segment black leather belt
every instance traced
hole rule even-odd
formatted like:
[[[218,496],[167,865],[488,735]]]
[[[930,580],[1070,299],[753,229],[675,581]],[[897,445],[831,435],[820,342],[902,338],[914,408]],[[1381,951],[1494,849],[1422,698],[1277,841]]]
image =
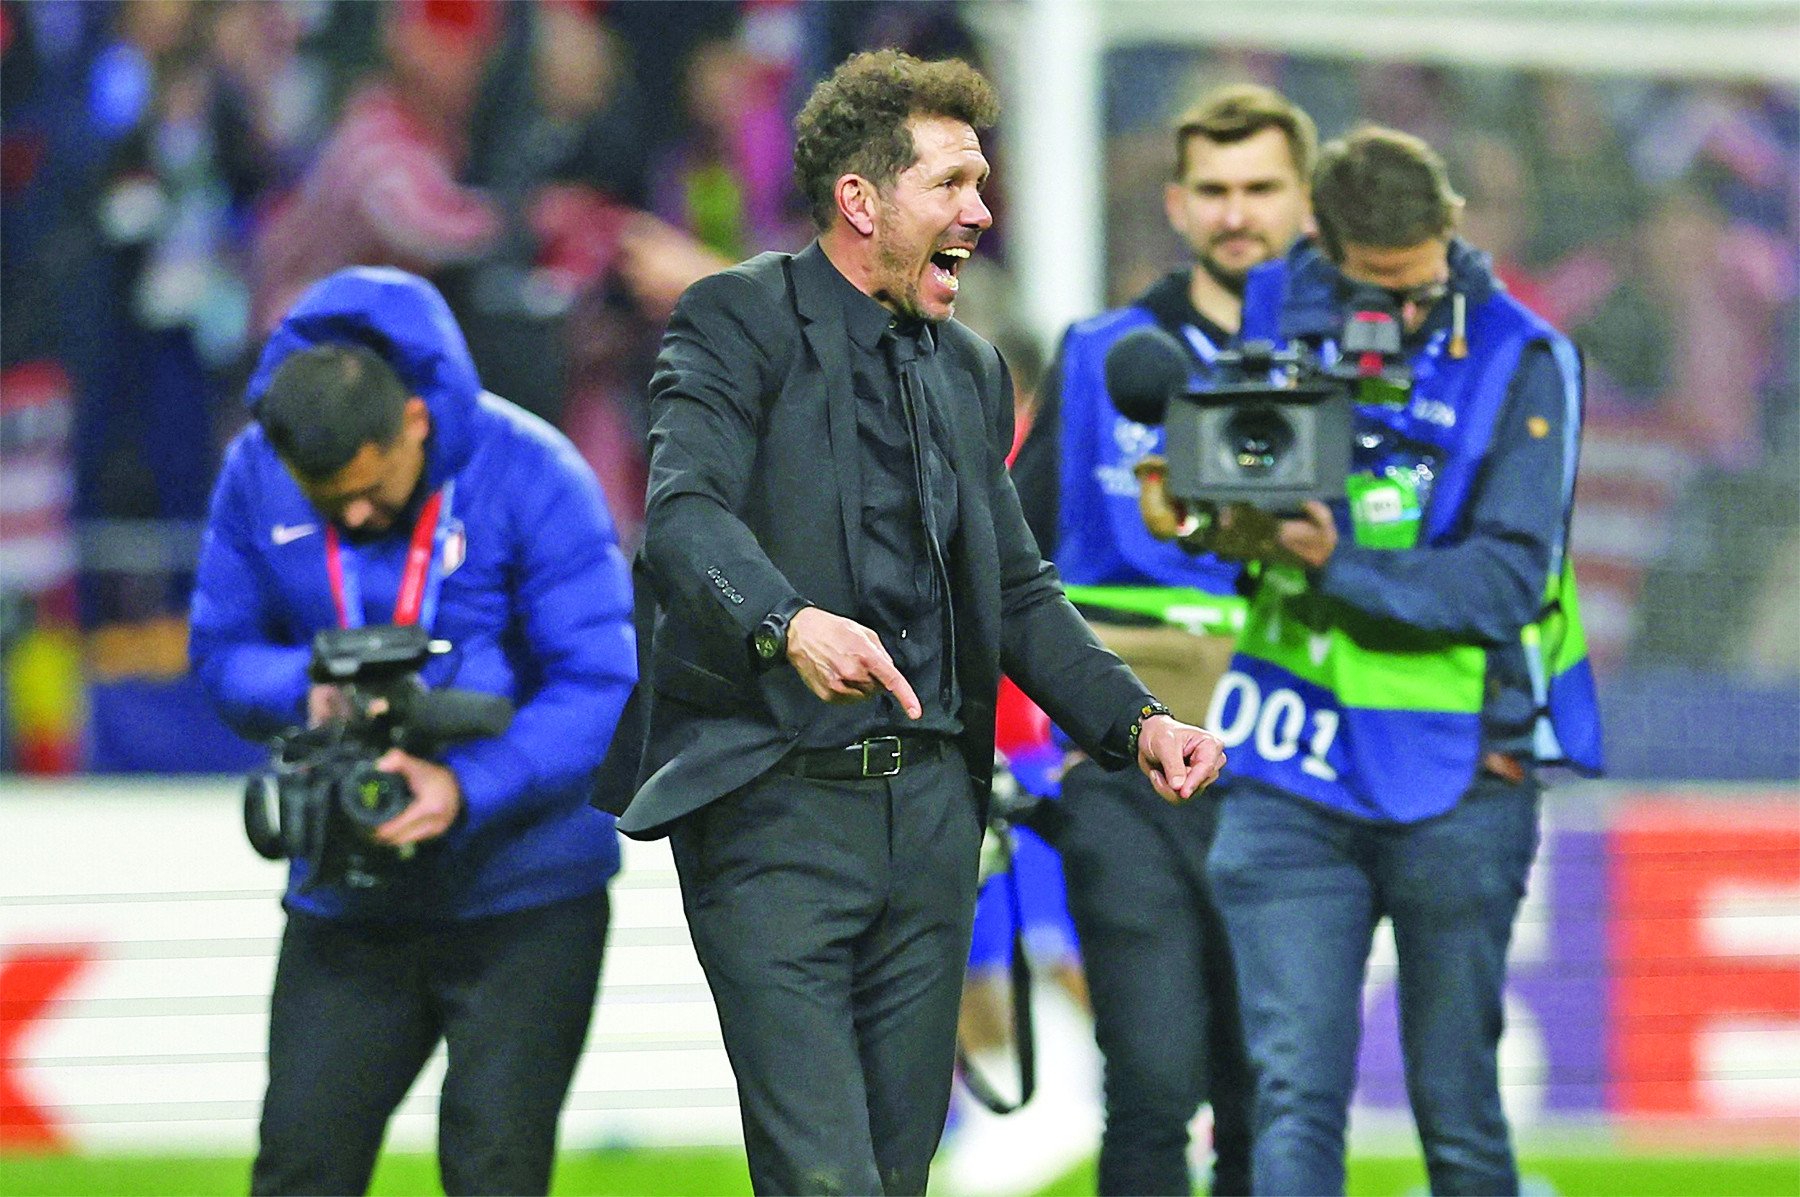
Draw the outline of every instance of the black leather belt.
[[[799,750],[789,754],[774,767],[776,771],[803,777],[831,780],[851,780],[884,778],[898,775],[904,769],[942,756],[954,743],[944,736],[873,736],[842,748]]]

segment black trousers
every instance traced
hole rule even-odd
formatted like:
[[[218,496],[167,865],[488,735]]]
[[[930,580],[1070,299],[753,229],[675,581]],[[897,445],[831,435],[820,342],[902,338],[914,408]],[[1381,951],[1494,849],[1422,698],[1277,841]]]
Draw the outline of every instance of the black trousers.
[[[1204,867],[1216,820],[1217,801],[1205,794],[1177,807],[1163,800],[1138,769],[1108,773],[1088,760],[1071,767],[1063,781],[1062,800],[1068,823],[1058,839],[1104,1062],[1105,1123],[1098,1167],[1098,1190],[1105,1195],[1191,1194],[1194,1190],[1187,1162],[1188,1124],[1204,1101],[1213,1110],[1215,1159],[1209,1190],[1214,1195],[1249,1193],[1253,1086],[1246,1054],[1225,928],[1207,890]]]
[[[758,1194],[923,1194],[950,1100],[958,1004],[972,925],[980,835],[968,775],[954,751],[907,767],[894,778],[838,782],[769,774],[678,822],[671,841],[692,936],[713,993],[738,1087],[752,1185]]]
[[[584,1045],[595,1000],[609,916],[605,890],[581,898],[491,918],[401,927],[339,922],[290,913],[282,943],[271,1005],[269,1079],[251,1185],[253,1194],[360,1194],[366,1192],[388,1120],[440,1040],[447,1044],[448,1063],[439,1106],[439,1161],[446,1194],[542,1194],[548,1192],[560,1110]]]

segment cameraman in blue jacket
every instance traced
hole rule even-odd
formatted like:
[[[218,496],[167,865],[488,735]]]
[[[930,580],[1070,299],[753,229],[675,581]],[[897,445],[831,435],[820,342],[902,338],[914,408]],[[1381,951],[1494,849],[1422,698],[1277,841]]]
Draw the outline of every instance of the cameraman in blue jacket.
[[[620,860],[612,819],[588,804],[588,788],[637,673],[628,576],[596,479],[561,433],[481,387],[461,332],[431,284],[394,268],[352,268],[327,277],[305,294],[271,336],[247,390],[257,420],[231,444],[212,502],[192,608],[192,664],[218,709],[245,736],[344,718],[345,695],[308,681],[311,639],[321,629],[415,622],[454,647],[425,666],[423,682],[505,695],[517,712],[505,734],[459,743],[431,761],[392,748],[376,764],[406,778],[411,804],[373,833],[401,858],[380,884],[313,883],[306,861],[293,862],[271,1011],[269,1077],[251,1186],[254,1193],[364,1193],[390,1116],[440,1040],[449,1047],[440,1108],[439,1158],[446,1193],[546,1193],[554,1154],[557,1119],[588,1033],[609,917],[607,886]]]

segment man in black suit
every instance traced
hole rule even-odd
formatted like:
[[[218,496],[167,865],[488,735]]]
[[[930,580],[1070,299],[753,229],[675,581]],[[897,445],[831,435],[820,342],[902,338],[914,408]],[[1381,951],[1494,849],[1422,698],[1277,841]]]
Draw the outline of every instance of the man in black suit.
[[[853,57],[817,88],[797,120],[796,171],[821,234],[799,255],[766,254],[693,285],[672,315],[652,387],[651,464],[645,554],[658,605],[648,668],[645,780],[620,823],[628,835],[670,834],[691,933],[714,994],[738,1084],[752,1181],[758,1193],[922,1193],[948,1105],[961,974],[968,947],[1002,668],[1104,766],[1142,766],[1168,800],[1183,801],[1214,778],[1223,759],[1216,737],[1175,720],[1097,640],[1067,601],[1027,530],[1003,462],[1012,435],[1011,381],[995,349],[952,320],[960,267],[992,220],[979,192],[989,172],[975,133],[998,115],[991,87],[971,67],[885,51]]]

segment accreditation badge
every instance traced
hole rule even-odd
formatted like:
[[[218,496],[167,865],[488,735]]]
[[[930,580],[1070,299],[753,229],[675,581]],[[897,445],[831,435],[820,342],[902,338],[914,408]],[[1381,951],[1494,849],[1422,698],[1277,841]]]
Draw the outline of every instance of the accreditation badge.
[[[1408,549],[1416,544],[1419,530],[1421,510],[1417,486],[1409,470],[1391,469],[1381,476],[1353,475],[1346,480],[1355,542],[1364,547],[1390,549]]]
[[[467,551],[466,531],[461,520],[453,520],[446,532],[440,562],[443,575],[447,576],[456,571],[465,560]]]

